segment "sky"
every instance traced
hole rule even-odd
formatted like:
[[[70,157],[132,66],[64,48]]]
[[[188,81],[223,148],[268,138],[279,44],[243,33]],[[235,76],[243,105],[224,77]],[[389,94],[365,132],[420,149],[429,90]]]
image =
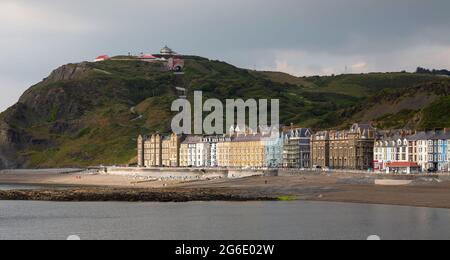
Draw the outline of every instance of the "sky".
[[[90,61],[102,54],[114,55],[132,53],[157,53],[165,44],[182,54],[192,54],[225,61],[237,66],[251,69],[281,71],[298,76],[323,75],[350,73],[401,71],[414,71],[417,66],[440,69],[450,69],[450,0],[297,0],[164,0],[0,0],[0,112],[14,104],[26,89],[42,80],[54,69],[62,65],[73,62]]]

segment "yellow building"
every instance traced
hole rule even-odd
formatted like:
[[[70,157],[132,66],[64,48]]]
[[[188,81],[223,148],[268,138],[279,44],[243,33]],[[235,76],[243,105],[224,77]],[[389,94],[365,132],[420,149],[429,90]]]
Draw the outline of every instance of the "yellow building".
[[[258,168],[262,167],[266,167],[266,149],[265,142],[262,136],[258,134],[254,135],[248,135],[238,136],[234,137],[231,143],[230,152],[230,166],[239,168],[246,167]]]
[[[164,167],[179,167],[180,165],[180,152],[181,142],[183,138],[176,134],[174,133],[167,137],[164,137],[162,143],[162,163]]]
[[[162,149],[161,150],[162,166],[167,167],[169,167],[171,163],[170,162],[170,137],[163,137],[162,140],[162,146],[161,144]]]
[[[246,168],[244,167],[258,168],[267,167],[266,158],[266,143],[263,137],[259,134],[243,134],[234,136],[222,141],[217,144],[217,149],[218,167],[225,167]]]
[[[218,167],[229,167],[230,165],[230,154],[231,146],[232,140],[231,142],[231,137],[226,137],[224,138],[220,138],[219,142],[217,144],[217,163]]]
[[[174,134],[166,137],[159,134],[154,134],[150,137],[144,136],[139,136],[137,142],[138,167],[179,167],[180,163],[180,147],[183,136],[181,136]]]
[[[188,155],[189,149],[188,144],[183,144],[183,142],[180,146],[180,152],[179,157],[180,163],[180,167],[188,167]]]
[[[148,139],[144,142],[144,166],[147,167],[158,167],[162,166],[162,138],[160,134],[154,134]]]
[[[145,138],[141,135],[139,135],[137,142],[137,147],[138,161],[138,167],[143,167],[145,166],[144,161],[144,146]]]

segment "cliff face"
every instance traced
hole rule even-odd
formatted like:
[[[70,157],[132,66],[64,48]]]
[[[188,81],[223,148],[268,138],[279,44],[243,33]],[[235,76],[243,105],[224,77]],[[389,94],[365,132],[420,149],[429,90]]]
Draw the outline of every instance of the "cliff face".
[[[161,65],[137,61],[109,61],[97,63],[68,64],[57,69],[41,82],[33,86],[24,93],[16,104],[0,115],[0,168],[31,167],[50,167],[85,166],[105,164],[126,164],[134,162],[136,137],[140,134],[148,134],[155,131],[168,132],[173,114],[170,110],[171,102],[177,98],[175,87],[180,86],[188,88],[190,100],[194,90],[202,90],[205,97],[223,100],[227,98],[276,98],[280,99],[281,122],[287,125],[291,123],[316,129],[342,126],[356,120],[377,121],[378,112],[363,106],[369,104],[375,108],[395,98],[399,103],[392,115],[382,118],[382,122],[398,121],[398,115],[402,115],[404,100],[419,100],[408,118],[420,118],[406,123],[418,128],[422,125],[443,126],[450,123],[437,117],[425,124],[422,118],[427,114],[438,115],[440,110],[445,110],[448,102],[442,101],[448,94],[447,90],[450,80],[437,77],[403,73],[391,74],[346,75],[334,77],[297,78],[286,74],[250,72],[225,63],[197,57],[186,57],[186,74],[181,77],[163,70]],[[406,89],[413,89],[421,85],[421,91],[409,92]],[[444,86],[445,91],[435,91],[437,85]],[[432,92],[428,98],[420,97]],[[366,114],[361,114],[362,109],[368,110]],[[449,118],[445,112],[440,117]],[[387,94],[379,94],[388,89]]]
[[[13,125],[8,124],[11,117],[8,115],[2,114],[2,116],[0,119],[0,169],[9,168],[15,168],[20,167],[24,165],[24,161],[18,153],[25,143],[27,143],[26,134],[22,131],[18,129],[15,129]],[[16,105],[12,108],[10,108],[10,111],[18,111],[19,113],[20,109],[15,108],[20,106]],[[19,117],[15,120],[20,120],[22,117]]]
[[[11,146],[13,133],[10,131],[8,126],[4,123],[0,123],[0,169],[6,168],[17,167],[14,156],[15,152],[15,149]]]
[[[141,121],[135,122],[130,120],[139,116],[137,111],[130,109],[149,99],[163,99],[171,96],[170,87],[157,84],[156,79],[163,77],[166,84],[170,85],[171,75],[165,72],[158,71],[153,65],[137,62],[112,62],[103,64],[85,63],[65,65],[57,69],[41,82],[33,86],[24,93],[16,104],[0,115],[0,168],[34,167],[82,166],[105,163],[113,164],[120,163],[127,163],[133,159],[133,137],[142,131],[149,131],[153,128],[158,128],[166,122],[162,120],[150,126]],[[159,111],[151,106],[141,113]],[[164,110],[168,107],[161,101]]]

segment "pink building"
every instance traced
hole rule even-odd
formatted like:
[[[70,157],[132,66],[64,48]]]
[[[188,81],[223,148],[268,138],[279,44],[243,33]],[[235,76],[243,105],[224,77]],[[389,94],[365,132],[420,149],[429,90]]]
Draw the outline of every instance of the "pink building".
[[[102,55],[100,56],[99,56],[93,61],[98,62],[99,62],[107,60],[108,60],[111,58],[107,55]]]
[[[158,60],[158,58],[150,54],[143,54],[145,55],[141,55],[139,58],[140,60],[148,62],[153,62]]]

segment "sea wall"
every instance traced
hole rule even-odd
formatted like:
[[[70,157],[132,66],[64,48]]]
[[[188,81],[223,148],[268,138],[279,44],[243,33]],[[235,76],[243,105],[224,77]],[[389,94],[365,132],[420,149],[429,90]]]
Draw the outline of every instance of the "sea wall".
[[[277,175],[277,171],[267,170],[249,170],[227,169],[208,169],[186,168],[143,168],[121,167],[107,167],[102,170],[101,173],[112,175],[128,176],[132,176],[151,179],[161,179],[184,180],[190,180],[194,179],[201,180],[214,179],[231,178],[229,179],[238,178],[243,178],[255,176],[273,176]]]

